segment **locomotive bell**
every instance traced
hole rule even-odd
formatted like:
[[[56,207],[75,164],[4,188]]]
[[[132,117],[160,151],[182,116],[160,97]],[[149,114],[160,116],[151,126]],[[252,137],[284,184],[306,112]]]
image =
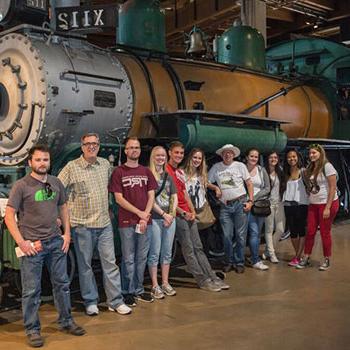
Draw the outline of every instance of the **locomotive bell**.
[[[186,54],[193,55],[201,55],[206,53],[207,49],[206,45],[205,44],[204,34],[200,29],[195,26],[194,26],[192,30],[189,35],[188,34],[189,40],[185,42],[189,45],[186,51]]]

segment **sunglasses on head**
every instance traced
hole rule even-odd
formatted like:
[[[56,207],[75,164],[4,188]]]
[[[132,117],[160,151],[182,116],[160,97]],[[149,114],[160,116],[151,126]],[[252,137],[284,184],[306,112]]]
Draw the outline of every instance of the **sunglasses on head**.
[[[321,149],[322,146],[319,144],[313,143],[315,144],[310,144],[308,147],[309,151],[311,149],[317,149],[317,150]]]
[[[53,193],[53,191],[50,183],[46,182],[45,185],[45,190],[46,192],[48,197],[51,197]]]

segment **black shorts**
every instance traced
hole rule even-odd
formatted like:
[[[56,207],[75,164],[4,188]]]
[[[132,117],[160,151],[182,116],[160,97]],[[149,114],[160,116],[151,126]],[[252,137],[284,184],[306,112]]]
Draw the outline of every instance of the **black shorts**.
[[[284,206],[286,219],[286,224],[291,234],[291,238],[304,237],[305,237],[306,233],[308,207],[308,206],[309,205],[294,205],[290,206]]]

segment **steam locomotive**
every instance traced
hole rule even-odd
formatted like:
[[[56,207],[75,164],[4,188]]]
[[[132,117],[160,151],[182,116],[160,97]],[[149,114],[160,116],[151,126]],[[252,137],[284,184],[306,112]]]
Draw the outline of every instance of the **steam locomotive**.
[[[80,135],[92,131],[100,134],[102,155],[113,161],[121,151],[121,146],[126,136],[138,136],[145,147],[157,144],[166,144],[172,140],[181,140],[187,148],[200,147],[210,156],[222,144],[233,143],[244,151],[254,146],[264,153],[273,150],[280,152],[291,146],[304,147],[315,140],[326,147],[328,154],[339,170],[343,207],[347,208],[350,189],[348,163],[349,159],[350,103],[350,50],[343,45],[315,38],[297,40],[276,45],[265,52],[262,36],[255,29],[245,26],[232,27],[218,39],[216,60],[169,57],[165,51],[164,20],[157,1],[130,0],[119,8],[118,45],[105,49],[89,42],[84,35],[73,32],[56,31],[41,26],[24,24],[0,32],[0,192],[2,197],[6,197],[14,181],[26,173],[25,163],[30,147],[39,142],[48,144],[52,151],[52,171],[54,175],[69,161],[80,154]],[[2,261],[8,261],[11,267],[18,269],[18,263],[13,254],[13,242],[3,233],[2,238]],[[47,8],[43,5],[41,15],[21,17],[24,22],[29,17],[39,23],[47,18]],[[135,35],[135,17],[141,27]],[[6,19],[11,11],[10,6],[2,17]]]

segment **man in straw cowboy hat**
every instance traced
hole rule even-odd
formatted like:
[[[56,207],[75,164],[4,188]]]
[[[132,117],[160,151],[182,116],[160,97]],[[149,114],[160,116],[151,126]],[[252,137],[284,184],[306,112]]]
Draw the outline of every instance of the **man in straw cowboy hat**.
[[[209,172],[208,177],[209,182],[214,183],[216,182],[220,190],[216,194],[222,203],[220,211],[220,221],[224,236],[224,247],[226,258],[226,264],[223,269],[224,273],[235,269],[237,273],[244,273],[244,252],[246,244],[247,230],[247,214],[250,210],[253,204],[253,187],[248,170],[244,163],[235,160],[240,154],[240,149],[232,144],[226,144],[215,152],[224,160],[213,165]]]

